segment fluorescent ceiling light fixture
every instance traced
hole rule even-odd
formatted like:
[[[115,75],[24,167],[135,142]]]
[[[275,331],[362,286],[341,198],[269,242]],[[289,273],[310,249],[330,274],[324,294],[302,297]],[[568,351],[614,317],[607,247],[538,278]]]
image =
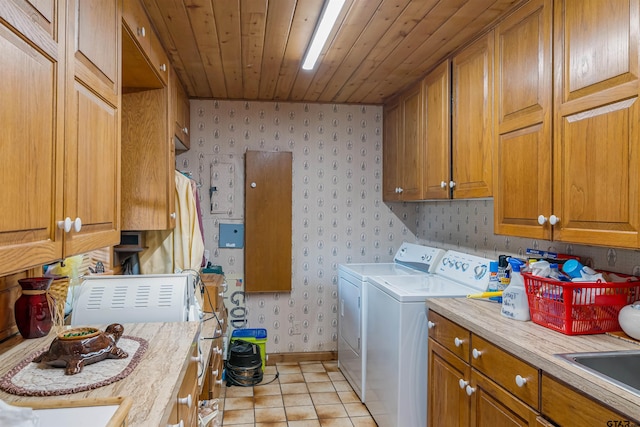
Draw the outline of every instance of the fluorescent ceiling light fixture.
[[[302,68],[305,70],[312,70],[323,48],[341,10],[346,0],[328,0],[322,14],[319,25],[317,27],[303,63]]]

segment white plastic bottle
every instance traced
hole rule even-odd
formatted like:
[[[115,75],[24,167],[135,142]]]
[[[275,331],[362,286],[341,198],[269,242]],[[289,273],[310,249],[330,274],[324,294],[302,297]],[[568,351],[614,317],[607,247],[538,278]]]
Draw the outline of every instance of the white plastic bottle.
[[[509,258],[512,270],[510,283],[503,292],[502,297],[502,301],[501,314],[506,317],[517,320],[524,321],[529,321],[530,317],[529,306],[523,279],[520,270],[523,263],[519,260],[515,258]]]

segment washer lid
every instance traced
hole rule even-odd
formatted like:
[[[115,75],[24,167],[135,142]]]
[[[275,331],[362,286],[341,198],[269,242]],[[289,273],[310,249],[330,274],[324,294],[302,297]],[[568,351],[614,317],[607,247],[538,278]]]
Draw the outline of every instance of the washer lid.
[[[390,275],[399,275],[403,276],[412,275],[424,275],[426,274],[418,270],[403,266],[396,263],[381,263],[377,264],[339,264],[339,274],[345,273],[355,277],[361,281],[365,281],[369,276]]]
[[[402,275],[434,273],[445,253],[443,249],[403,242],[395,255],[393,263],[357,263],[339,264],[339,273],[346,273],[356,277],[363,282],[367,277],[379,275]]]
[[[442,297],[465,297],[470,294],[478,291],[473,288],[451,280],[431,275],[427,276],[379,276],[371,277],[367,280],[371,285],[381,290],[400,302],[424,302],[427,298]]]

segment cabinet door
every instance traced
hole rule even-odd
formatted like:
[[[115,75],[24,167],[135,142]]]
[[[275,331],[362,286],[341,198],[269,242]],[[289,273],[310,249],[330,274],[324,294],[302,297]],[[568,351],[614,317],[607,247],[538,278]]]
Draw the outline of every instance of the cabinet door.
[[[175,228],[175,157],[173,141],[168,134],[168,88],[129,93],[122,95],[122,230],[166,230]]]
[[[618,414],[595,401],[586,397],[544,373],[542,377],[541,410],[543,416],[548,419],[561,426],[605,426],[612,425],[619,426],[636,425],[639,420],[630,420],[623,416]]]
[[[198,390],[198,361],[199,359],[197,343],[193,342],[192,348],[187,365],[185,375],[179,389],[177,399],[177,410],[178,422],[182,422],[184,427],[197,427],[197,412],[199,395]],[[172,408],[171,417],[173,417],[174,411]]]
[[[292,152],[274,152],[246,151],[245,159],[245,292],[289,292],[291,288],[292,216]]]
[[[401,109],[398,100],[396,100],[384,105],[383,118],[383,201],[396,201],[400,200],[400,194],[398,190],[400,188],[402,176],[399,164],[402,137],[400,125],[401,117]]]
[[[469,426],[470,402],[466,394],[465,387],[470,380],[471,372],[470,366],[451,353],[432,339],[429,339],[428,379],[427,406],[428,426],[432,427],[447,426]]]
[[[528,3],[498,25],[495,30],[495,98],[494,112],[496,131],[496,139],[494,163],[494,228],[496,233],[542,239],[551,239],[550,227],[538,224],[538,215],[550,215],[552,199],[551,176],[552,131],[551,120],[552,83],[551,50],[552,26],[552,0],[535,0]]]
[[[67,43],[70,48],[67,53],[67,98],[65,148],[65,172],[64,187],[65,191],[64,216],[82,221],[82,229],[78,232],[73,230],[65,234],[65,255],[72,255],[119,243],[120,221],[120,51],[121,29],[121,0],[99,0],[88,2],[77,0],[68,0]]]
[[[401,97],[402,125],[402,149],[400,152],[401,158],[401,162],[398,167],[402,174],[401,199],[414,201],[425,199],[422,193],[423,185],[424,154],[425,143],[422,130],[423,126],[423,107],[421,85],[418,84],[413,88]]]
[[[174,134],[180,141],[184,147],[181,151],[188,150],[190,147],[190,106],[189,101],[183,87],[175,73],[172,73],[171,80],[172,91],[173,107]]]
[[[424,172],[424,199],[448,199],[450,195],[449,187],[451,164],[451,149],[450,132],[451,128],[450,105],[450,80],[451,68],[450,61],[446,60],[430,73],[422,82],[425,127],[424,131],[426,144],[425,149]]]
[[[469,393],[471,393],[471,425],[478,427],[494,427],[496,426],[507,427],[537,426],[539,414],[535,411],[483,375],[473,369]]]
[[[639,29],[639,0],[622,0],[615,3],[592,0],[566,0],[555,2],[554,21],[555,112],[554,129],[554,185],[553,214],[560,220],[553,228],[553,239],[578,243],[637,248],[640,244],[640,206],[639,202],[640,180],[638,83]]]
[[[65,72],[64,7],[59,8],[57,2],[43,1],[37,3],[38,7],[27,5],[22,1],[1,1],[0,7],[0,122],[2,126],[0,168],[2,210],[0,216],[0,276],[48,262],[62,257],[62,232],[57,229],[56,221],[62,218],[62,171],[64,159],[64,122]]]
[[[492,196],[493,128],[492,124],[493,106],[493,61],[494,39],[492,31],[463,50],[453,58],[453,111],[452,134],[453,180],[455,184],[453,191],[453,198],[475,198]]]

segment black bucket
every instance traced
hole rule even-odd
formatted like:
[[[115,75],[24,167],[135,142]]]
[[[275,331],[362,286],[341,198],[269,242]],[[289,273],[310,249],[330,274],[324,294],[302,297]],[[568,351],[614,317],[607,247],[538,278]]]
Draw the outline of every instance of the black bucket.
[[[229,355],[225,365],[226,369],[227,386],[233,385],[244,386],[246,387],[255,385],[261,382],[263,378],[262,363],[259,346],[257,344],[242,340],[237,339],[230,342]]]

